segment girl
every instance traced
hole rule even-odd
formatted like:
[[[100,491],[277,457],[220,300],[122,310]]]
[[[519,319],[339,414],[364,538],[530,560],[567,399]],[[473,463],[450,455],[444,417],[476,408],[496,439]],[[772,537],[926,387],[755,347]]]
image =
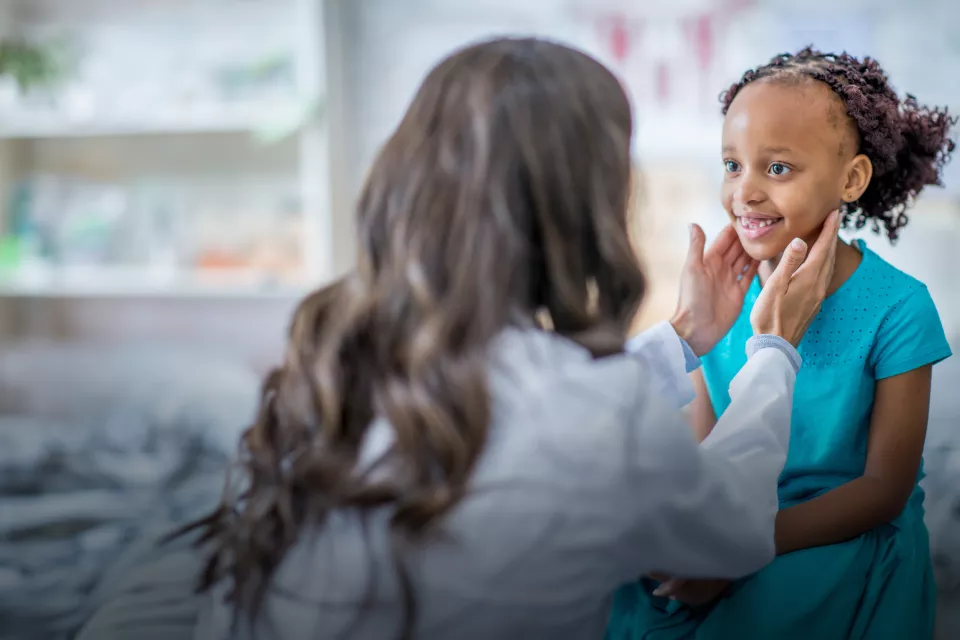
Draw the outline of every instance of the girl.
[[[931,638],[934,616],[934,587],[919,479],[927,419],[932,365],[951,355],[936,309],[925,286],[882,260],[861,240],[849,245],[838,239],[836,266],[825,302],[799,349],[805,361],[796,385],[788,461],[779,483],[780,510],[776,522],[777,560],[754,575],[730,584],[724,581],[640,580],[618,592],[607,638],[786,639]],[[748,72],[722,96],[724,114],[722,202],[748,253],[762,263],[739,319],[726,337],[704,358],[703,374],[693,374],[698,393],[690,414],[696,434],[702,441],[729,406],[728,383],[741,364],[753,304],[791,237],[816,234],[828,212],[841,205],[845,223],[860,228],[869,223],[893,242],[907,222],[904,211],[925,185],[938,185],[941,169],[955,145],[946,137],[952,121],[944,111],[922,107],[911,97],[900,100],[875,60],[820,53],[808,48]]]

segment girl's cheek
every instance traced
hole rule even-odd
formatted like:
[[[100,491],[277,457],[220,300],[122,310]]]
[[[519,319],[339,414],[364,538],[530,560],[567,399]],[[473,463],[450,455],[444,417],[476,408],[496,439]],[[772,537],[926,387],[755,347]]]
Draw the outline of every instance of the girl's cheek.
[[[817,210],[817,203],[803,194],[792,193],[788,198],[781,198],[777,205],[777,209],[789,225],[802,227],[808,224],[812,213]]]
[[[721,205],[729,216],[733,217],[732,204],[732,191],[726,187],[722,187],[720,193],[720,201]]]

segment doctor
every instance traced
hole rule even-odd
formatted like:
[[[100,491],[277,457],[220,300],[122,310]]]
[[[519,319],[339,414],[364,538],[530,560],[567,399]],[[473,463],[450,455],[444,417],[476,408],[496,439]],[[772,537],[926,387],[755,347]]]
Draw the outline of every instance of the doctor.
[[[773,559],[778,476],[785,462],[794,382],[801,360],[795,348],[819,308],[833,269],[837,216],[833,214],[810,253],[800,240],[787,251],[753,309],[749,360],[731,385],[731,406],[699,447],[680,410],[694,395],[687,375],[735,322],[755,267],[728,227],[706,251],[703,232],[694,226],[675,317],[625,344],[626,330],[644,293],[644,279],[627,239],[631,125],[631,108],[615,75],[584,53],[538,39],[501,39],[471,46],[445,59],[428,75],[403,120],[374,163],[358,206],[358,269],[304,301],[294,318],[286,364],[268,379],[260,413],[242,442],[240,492],[226,491],[222,507],[195,527],[205,542],[194,549],[179,541],[156,550],[119,586],[80,636],[81,640],[275,639],[584,640],[602,637],[611,595],[617,586],[644,574],[729,579],[751,573]]]

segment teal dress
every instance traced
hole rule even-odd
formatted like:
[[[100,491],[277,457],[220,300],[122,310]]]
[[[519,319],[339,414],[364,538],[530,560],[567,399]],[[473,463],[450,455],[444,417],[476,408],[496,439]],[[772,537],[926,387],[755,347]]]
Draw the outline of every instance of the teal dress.
[[[803,550],[781,556],[759,572],[733,583],[723,597],[707,607],[693,608],[651,594],[657,583],[645,578],[621,587],[616,593],[606,636],[608,640],[674,640],[687,637],[699,640],[924,640],[932,637],[935,608],[935,589],[923,505],[924,491],[917,485],[903,512],[894,520],[847,542]],[[781,509],[812,499],[862,475],[865,467],[869,428],[876,381],[938,362],[952,355],[935,306],[925,286],[884,261],[858,241],[863,258],[857,270],[823,305],[798,349],[804,361],[796,382],[789,454],[779,484]],[[729,404],[728,385],[746,361],[745,344],[752,332],[748,316],[761,290],[756,280],[747,294],[743,311],[728,335],[703,360],[703,374],[716,415],[720,416]]]

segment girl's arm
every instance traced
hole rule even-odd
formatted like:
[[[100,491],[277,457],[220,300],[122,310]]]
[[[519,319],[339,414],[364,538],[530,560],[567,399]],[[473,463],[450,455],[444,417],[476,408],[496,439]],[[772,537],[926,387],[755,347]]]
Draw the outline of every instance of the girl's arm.
[[[695,398],[686,409],[687,418],[690,423],[697,441],[701,442],[710,434],[717,422],[717,418],[706,388],[701,369],[697,369],[690,374],[691,380],[696,394]]]
[[[891,521],[901,513],[915,486],[926,434],[930,396],[932,364],[905,373],[877,381],[868,442],[867,460],[864,475],[810,501],[779,511],[775,529],[777,553],[780,555],[807,548],[837,543],[856,537],[881,524]]]

